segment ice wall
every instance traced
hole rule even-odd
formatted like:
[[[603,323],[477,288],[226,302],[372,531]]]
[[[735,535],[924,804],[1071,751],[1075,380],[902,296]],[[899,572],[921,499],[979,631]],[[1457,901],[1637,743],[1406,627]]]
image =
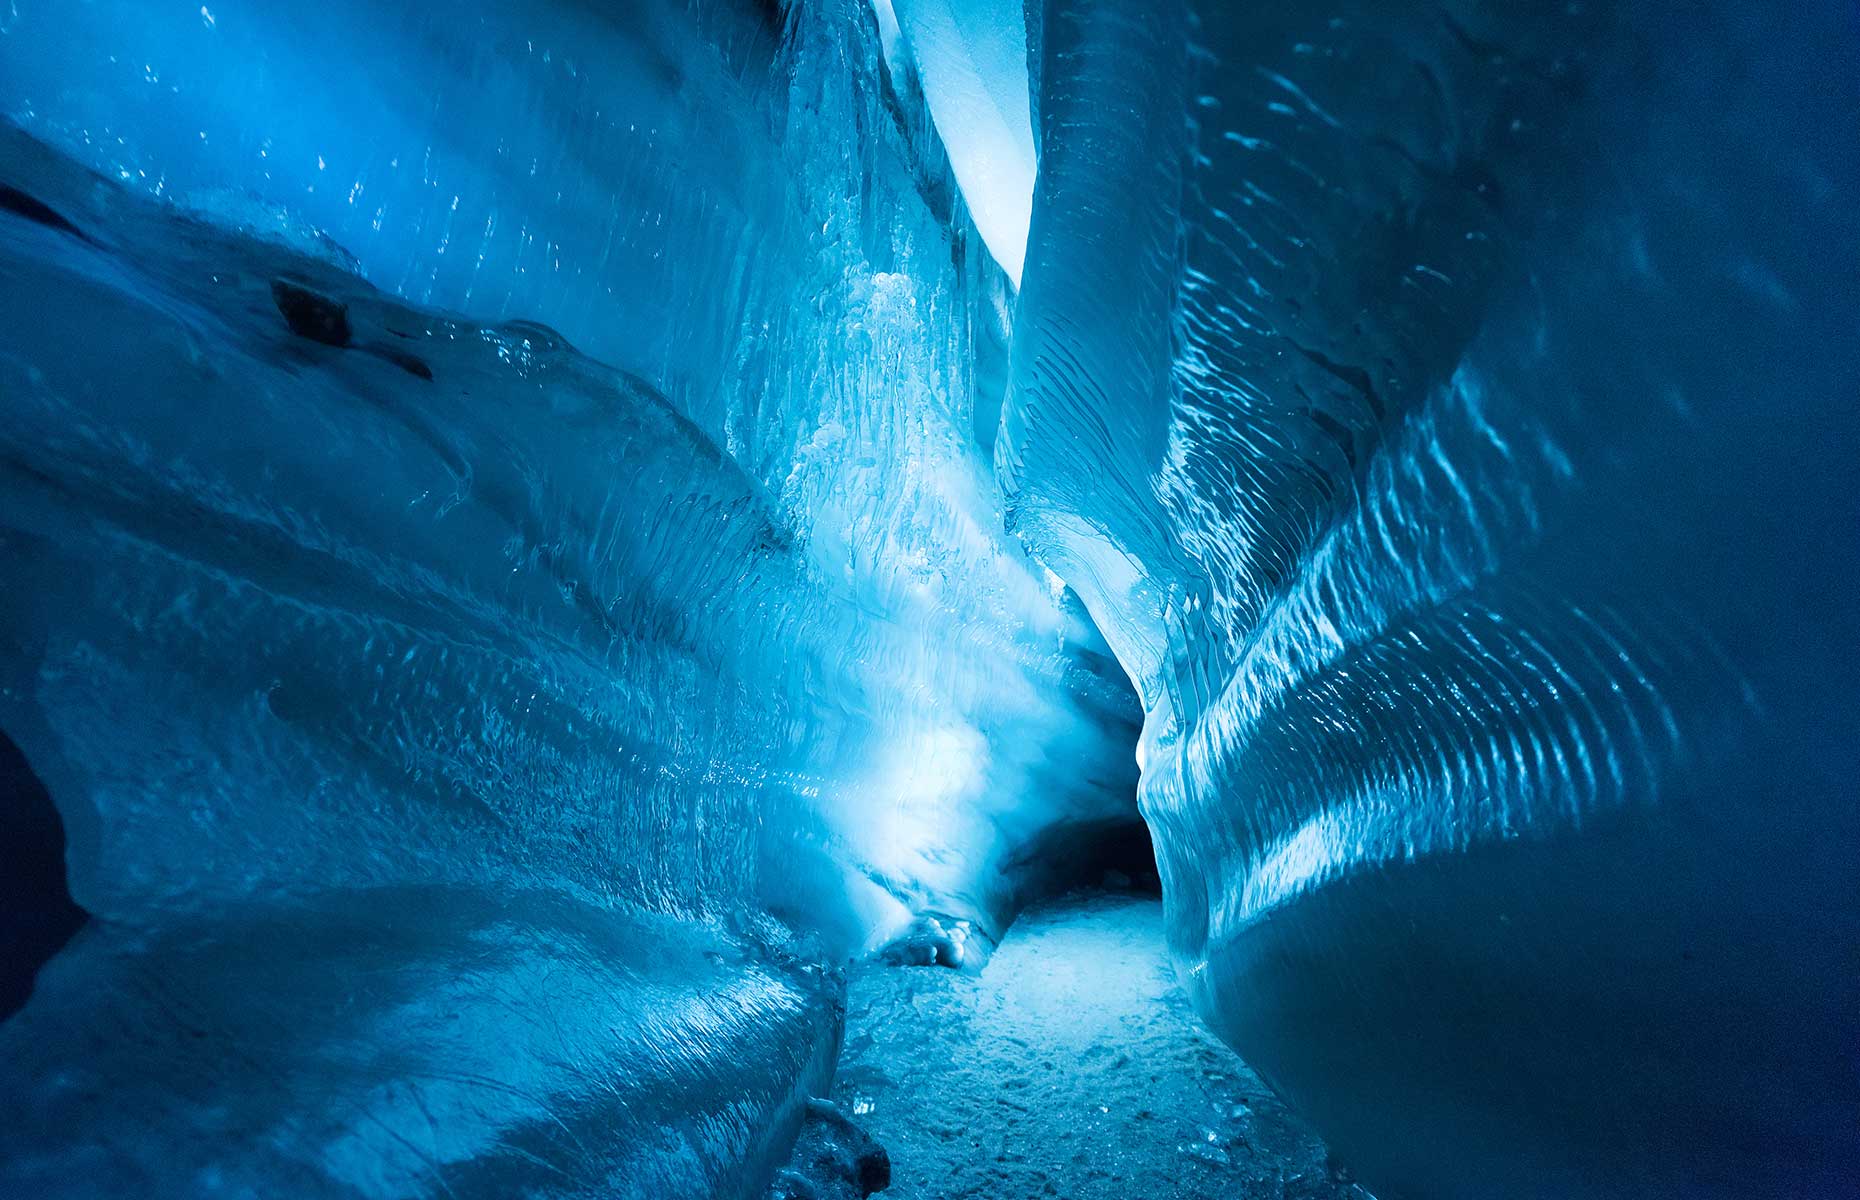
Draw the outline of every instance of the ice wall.
[[[1380,1197],[1817,1196],[1850,1192],[1857,1163],[1860,927],[1852,887],[1857,811],[1847,759],[1856,744],[1854,398],[1860,389],[1857,20],[1850,4],[1509,6],[1047,2],[1029,15],[1041,161],[998,453],[1017,529],[1084,599],[1143,695],[1142,802],[1162,855],[1173,946],[1202,1010],[1321,1130]]]
[[[1002,502],[988,453],[1009,292],[969,223],[927,120],[884,87],[877,30],[864,4],[704,5],[57,4],[19,2],[0,19],[0,428],[0,723],[64,818],[71,894],[93,918],[0,1031],[0,1189],[40,1194],[733,1195],[751,1192],[834,1053],[836,982],[822,967],[931,909],[998,925],[1080,836],[1131,817],[1128,690],[1075,604],[1002,531]]]
[[[1026,73],[1027,47],[1022,0],[879,0],[882,24],[887,13],[897,25],[903,45],[892,58],[912,65],[937,128],[949,152],[952,169],[978,229],[997,262],[1016,286],[1020,284],[1031,212],[1035,160]]]

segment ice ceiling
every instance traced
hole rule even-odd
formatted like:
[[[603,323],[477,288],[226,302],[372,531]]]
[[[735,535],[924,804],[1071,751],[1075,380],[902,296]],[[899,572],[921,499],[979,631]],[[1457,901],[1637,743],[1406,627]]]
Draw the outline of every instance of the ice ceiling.
[[[62,822],[68,893],[90,918],[62,950],[59,901],[17,837],[10,971],[36,974],[31,1001],[0,1025],[0,1191],[34,1196],[754,1196],[838,1050],[838,963],[933,912],[999,931],[1028,896],[1062,882],[1140,811],[1155,836],[1176,963],[1200,1010],[1386,1199],[1841,1196],[1860,1175],[1860,923],[1853,884],[1860,343],[1860,19],[1846,3],[1494,3],[1257,5],[1211,0],[547,0],[448,4],[12,0],[0,34],[0,713],[20,830]]]

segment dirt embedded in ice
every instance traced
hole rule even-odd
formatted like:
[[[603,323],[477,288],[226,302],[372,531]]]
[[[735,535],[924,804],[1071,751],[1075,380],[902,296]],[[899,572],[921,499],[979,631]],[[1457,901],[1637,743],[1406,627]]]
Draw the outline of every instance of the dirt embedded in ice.
[[[850,982],[846,1039],[832,1098],[888,1150],[893,1168],[888,1200],[1192,1200],[1245,1197],[1249,1200],[1368,1200],[1327,1163],[1326,1148],[1193,1013],[1165,956],[1160,902],[1140,895],[1088,894],[1069,897],[1023,914],[982,973],[869,965],[856,969]]]
[[[867,1132],[830,1101],[811,1098],[807,1103],[803,1126],[788,1164],[778,1171],[766,1195],[766,1200],[860,1200],[887,1188],[892,1174],[887,1153]]]

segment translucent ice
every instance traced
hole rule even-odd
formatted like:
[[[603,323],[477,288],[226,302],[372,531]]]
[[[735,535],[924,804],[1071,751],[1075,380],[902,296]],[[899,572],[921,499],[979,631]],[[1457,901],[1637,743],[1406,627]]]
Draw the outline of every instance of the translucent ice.
[[[878,34],[866,5],[690,5],[62,4],[20,0],[0,23],[0,574],[0,725],[63,816],[71,897],[96,920],[39,974],[37,993],[0,1031],[0,1192],[507,1196],[533,1190],[687,1197],[752,1190],[832,1062],[837,987],[819,964],[878,944],[928,910],[996,930],[1093,830],[1134,820],[1130,692],[1078,608],[1005,533],[988,447],[1008,286],[961,212],[927,121],[884,92]]]
[[[1829,1195],[1851,1187],[1856,1161],[1854,803],[1846,758],[1857,737],[1855,419],[1860,96],[1852,69],[1860,32],[1849,4],[1713,5],[1680,21],[1663,4],[1307,6],[1052,1],[1036,6],[1040,171],[999,451],[1016,526],[1086,602],[1144,697],[1142,806],[1156,833],[1180,967],[1206,1013],[1386,1197]]]
[[[934,926],[930,958],[996,935],[1029,893],[1086,863],[1094,835],[1130,822],[1135,739],[1178,965],[1201,1010],[1386,1199],[1842,1196],[1860,1176],[1854,790],[1860,357],[1860,19],[1844,1],[1661,3],[1239,5],[1216,0],[909,0],[363,3],[11,0],[0,14],[0,723],[32,840],[68,869],[18,873],[36,991],[0,1028],[0,1192],[40,1195],[750,1195],[769,1174],[836,1052],[838,983],[822,964]]]
[[[1022,0],[885,0],[902,33],[925,98],[976,226],[998,263],[1016,285],[1020,283],[1030,217],[1035,166]]]

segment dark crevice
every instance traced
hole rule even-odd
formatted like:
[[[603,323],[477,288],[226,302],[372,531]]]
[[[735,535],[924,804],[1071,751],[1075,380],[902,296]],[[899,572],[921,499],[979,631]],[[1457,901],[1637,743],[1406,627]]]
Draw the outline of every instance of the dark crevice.
[[[88,242],[92,240],[70,221],[52,208],[29,194],[7,185],[0,183],[0,210],[11,212],[23,218]]]
[[[4,732],[0,732],[0,1020],[7,1019],[26,1004],[39,969],[65,946],[89,918],[70,895],[65,872],[65,830],[48,790],[36,775],[21,750]]]

